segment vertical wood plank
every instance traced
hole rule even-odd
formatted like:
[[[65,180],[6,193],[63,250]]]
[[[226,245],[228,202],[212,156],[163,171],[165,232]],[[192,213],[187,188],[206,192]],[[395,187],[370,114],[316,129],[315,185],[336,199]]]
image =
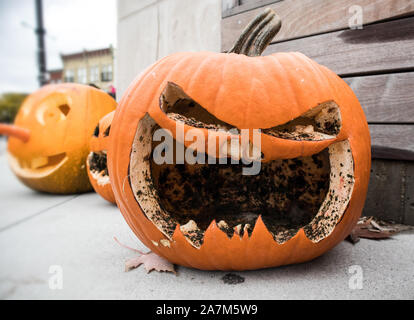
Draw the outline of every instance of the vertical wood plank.
[[[414,225],[414,162],[410,162],[406,163],[407,168],[406,169],[405,186],[404,209],[404,223],[410,225]]]
[[[363,213],[366,216],[374,216],[386,220],[391,220],[400,223],[404,223],[404,184],[405,164],[403,161],[387,160],[373,160],[372,164],[370,180],[367,197]]]

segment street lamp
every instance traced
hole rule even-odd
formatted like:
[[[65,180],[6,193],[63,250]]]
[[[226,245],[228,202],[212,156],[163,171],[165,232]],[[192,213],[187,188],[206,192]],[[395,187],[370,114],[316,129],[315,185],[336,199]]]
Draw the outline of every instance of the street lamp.
[[[44,37],[46,32],[43,25],[43,19],[42,0],[35,0],[36,22],[36,27],[35,32],[37,36],[37,52],[38,70],[39,74],[38,77],[39,85],[42,86],[47,83],[46,60],[45,47],[45,42]]]

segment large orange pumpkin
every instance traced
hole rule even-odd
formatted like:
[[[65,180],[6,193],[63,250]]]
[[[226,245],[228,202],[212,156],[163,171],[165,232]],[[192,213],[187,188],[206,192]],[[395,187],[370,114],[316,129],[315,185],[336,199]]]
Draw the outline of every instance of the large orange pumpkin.
[[[15,120],[13,128],[18,131],[24,130],[28,134],[24,139],[10,130],[4,132],[10,134],[8,145],[8,156],[11,169],[22,182],[32,188],[40,191],[65,194],[83,192],[92,190],[86,170],[85,161],[89,148],[89,141],[97,122],[106,114],[114,110],[117,102],[103,91],[85,85],[75,84],[46,85],[28,96],[20,108]]]
[[[367,190],[370,168],[370,136],[364,113],[356,97],[348,85],[333,72],[299,53],[276,53],[268,56],[258,57],[280,26],[273,11],[267,10],[248,26],[231,53],[177,53],[164,58],[152,65],[131,84],[120,102],[111,126],[112,143],[108,155],[108,164],[111,181],[117,203],[126,221],[140,240],[152,250],[175,264],[202,269],[239,270],[263,268],[308,261],[331,249],[349,234],[361,214]],[[262,157],[260,174],[251,176],[242,175],[240,165],[200,164],[157,164],[152,156],[157,145],[152,136],[156,128],[169,129],[177,143],[175,153],[181,147],[192,150],[192,142],[182,139],[195,126],[205,135],[219,137],[224,143],[213,148],[204,147],[210,157],[220,157],[220,150],[228,148],[228,142],[239,139],[239,129],[261,129],[261,149]]]
[[[109,142],[109,137],[112,119],[114,115],[114,110],[101,119],[96,127],[90,142],[90,152],[86,160],[87,170],[90,182],[95,191],[106,200],[112,203],[115,203],[114,195],[112,190],[108,173],[107,162],[107,153]]]

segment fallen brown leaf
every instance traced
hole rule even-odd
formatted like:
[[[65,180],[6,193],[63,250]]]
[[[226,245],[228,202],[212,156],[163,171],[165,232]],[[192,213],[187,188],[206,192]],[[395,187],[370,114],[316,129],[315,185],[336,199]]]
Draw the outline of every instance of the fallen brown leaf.
[[[140,254],[140,256],[131,259],[126,262],[125,267],[126,272],[136,268],[143,264],[147,272],[148,273],[153,270],[160,272],[162,271],[176,273],[174,265],[164,258],[163,258],[152,252],[145,253],[139,250],[130,247],[125,245],[118,241],[118,240],[115,236],[114,239],[119,245],[128,249],[136,252]]]
[[[176,274],[174,267],[169,261],[159,256],[153,252],[149,252],[138,257],[128,260],[125,265],[125,271],[129,271],[140,266],[143,263],[148,274],[151,270],[170,272]]]
[[[350,235],[345,239],[354,244],[358,242],[360,238],[381,240],[382,239],[386,239],[399,232],[412,229],[412,226],[406,226],[387,222],[379,220],[376,220],[372,217],[362,217],[354,228],[350,234]]]

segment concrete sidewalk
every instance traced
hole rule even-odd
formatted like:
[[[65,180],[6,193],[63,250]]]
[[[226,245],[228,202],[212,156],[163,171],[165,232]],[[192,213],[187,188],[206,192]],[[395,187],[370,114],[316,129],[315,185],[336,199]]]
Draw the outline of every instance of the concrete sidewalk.
[[[1,299],[287,299],[371,299],[375,298],[414,299],[414,233],[400,234],[389,240],[377,241],[362,239],[356,246],[345,241],[323,256],[311,262],[299,265],[245,272],[234,272],[246,280],[242,283],[234,285],[225,284],[221,278],[228,272],[209,272],[177,267],[178,275],[153,272],[147,274],[143,267],[124,273],[124,264],[126,259],[134,257],[134,253],[121,247],[113,239],[114,235],[122,242],[131,246],[146,250],[128,228],[117,208],[107,203],[94,193],[72,196],[55,196],[36,193],[20,184],[8,168],[4,150],[4,142],[0,147],[0,295]],[[49,289],[49,280],[54,275],[49,273],[50,267],[56,265],[62,268],[63,288],[55,290]],[[360,266],[363,273],[362,289],[352,289],[352,268],[355,264]]]

